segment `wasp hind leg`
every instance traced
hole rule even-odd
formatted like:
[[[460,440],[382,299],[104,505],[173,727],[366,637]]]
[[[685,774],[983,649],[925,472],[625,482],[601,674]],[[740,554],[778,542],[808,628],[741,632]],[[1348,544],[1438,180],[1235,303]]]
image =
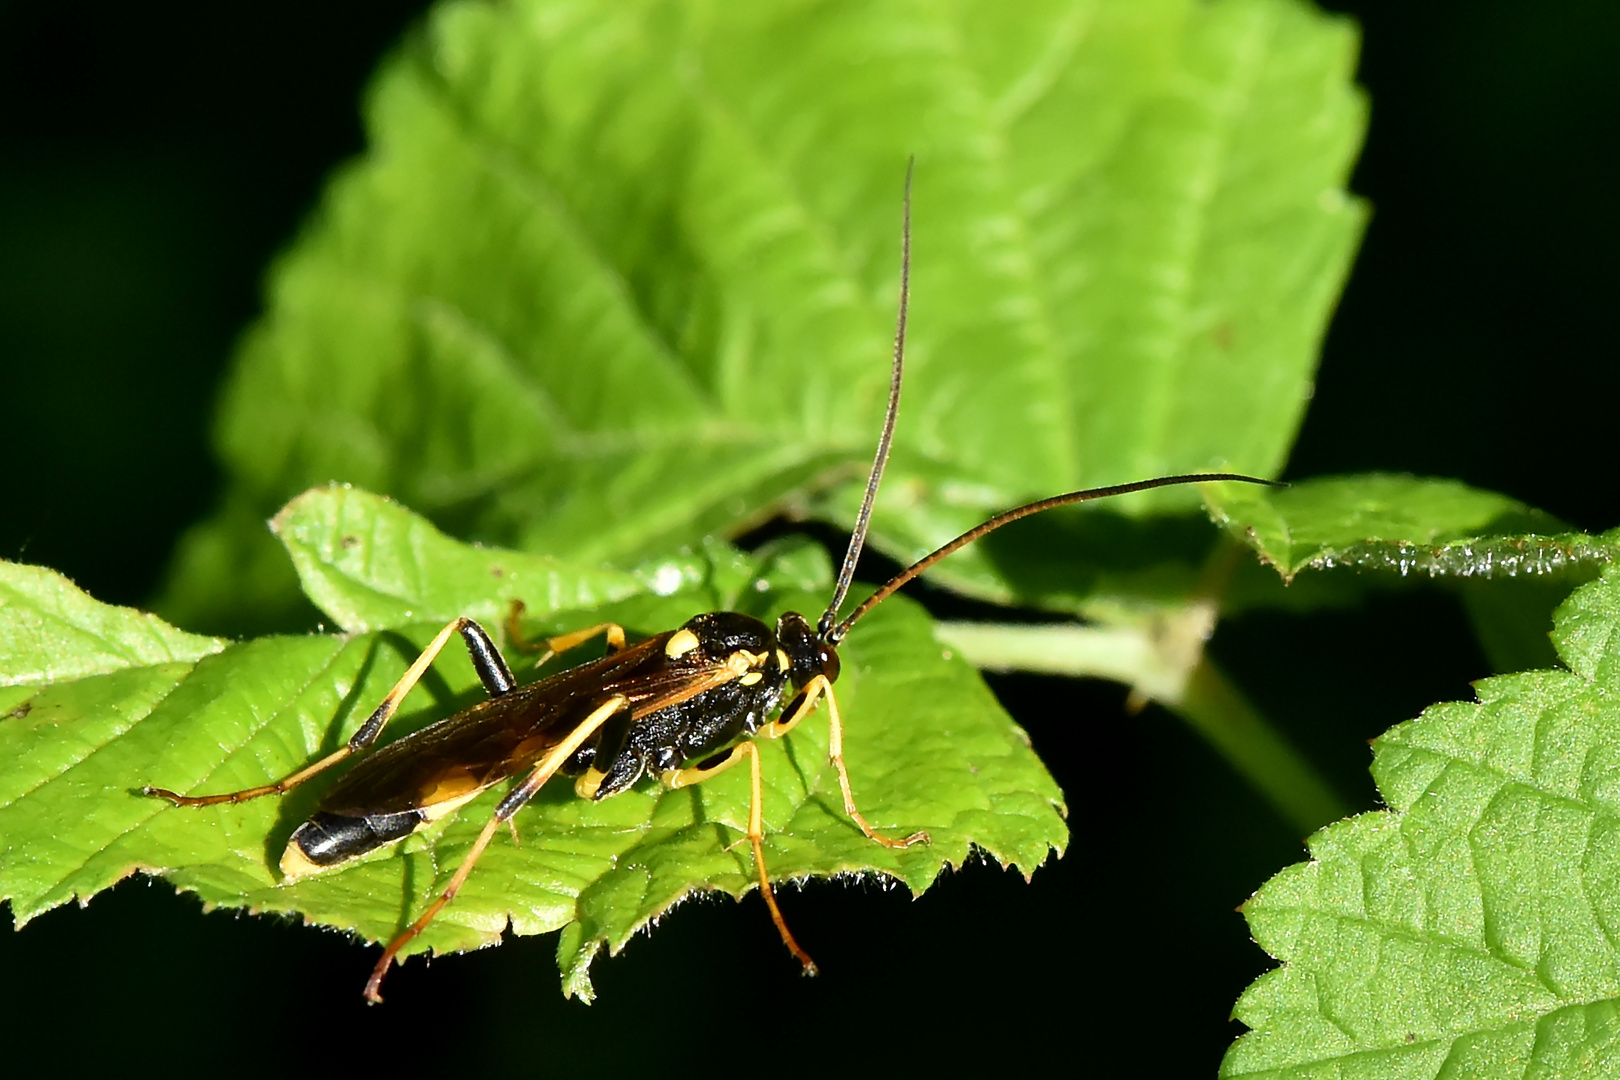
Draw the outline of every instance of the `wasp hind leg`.
[[[523,781],[503,798],[454,873],[448,885],[413,924],[389,943],[366,983],[364,997],[371,1004],[381,1003],[380,985],[395,957],[403,947],[422,933],[439,913],[453,900],[500,827],[510,822],[517,811],[531,799],[581,745],[586,741],[607,721],[627,708],[627,698],[616,695],[594,710],[542,759]]]
[[[767,904],[771,918],[785,946],[801,964],[805,975],[812,976],[819,972],[815,962],[794,938],[777,903],[769,878],[763,851],[762,784],[760,757],[756,746],[751,742],[744,742],[733,748],[723,759],[711,766],[700,766],[672,771],[665,774],[663,781],[669,788],[676,789],[702,782],[734,766],[745,757],[749,759],[751,778],[751,792],[748,828],[746,838],[750,844],[761,895]]]
[[[461,634],[482,683],[490,695],[498,697],[514,688],[515,680],[503,657],[482,627],[470,618],[460,617],[447,624],[417,658],[379,705],[344,746],[314,763],[292,773],[273,783],[231,792],[202,796],[184,796],[163,788],[148,786],[141,789],[142,794],[165,799],[177,806],[190,807],[239,803],[264,796],[283,794],[350,756],[369,747],[396,712],[401,701],[417,683],[453,635]]]

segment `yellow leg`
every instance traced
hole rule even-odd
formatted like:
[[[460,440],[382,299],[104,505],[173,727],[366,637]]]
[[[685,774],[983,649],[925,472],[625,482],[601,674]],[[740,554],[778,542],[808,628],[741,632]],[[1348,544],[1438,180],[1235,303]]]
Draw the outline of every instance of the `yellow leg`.
[[[167,789],[150,786],[142,787],[142,794],[169,800],[177,806],[189,807],[239,803],[266,795],[283,794],[358,751],[369,746],[396,712],[401,701],[416,684],[449,640],[465,628],[477,625],[471,620],[461,616],[447,624],[418,657],[347,744],[313,764],[296,771],[273,783],[226,793],[203,796],[183,796]]]
[[[444,907],[448,905],[457,893],[502,823],[498,817],[492,817],[477,837],[472,848],[456,871],[444,892],[432,903],[424,914],[404,932],[390,943],[368,979],[364,992],[365,999],[371,1004],[381,1004],[380,985],[394,957],[402,947],[421,933]]]
[[[605,637],[610,652],[622,651],[626,644],[625,632],[619,624],[608,622],[600,623],[584,629],[544,640],[544,644],[528,640],[521,632],[520,618],[525,608],[524,601],[513,599],[506,623],[507,639],[510,647],[525,654],[542,653],[533,666],[538,668],[557,655],[576,647],[600,634]]]
[[[667,788],[674,790],[700,783],[727,770],[739,762],[749,751],[750,744],[744,743],[733,748],[723,760],[711,767],[692,767],[668,771],[662,775],[661,781]]]
[[[763,852],[762,783],[760,759],[756,746],[751,742],[744,742],[734,747],[727,756],[714,766],[686,768],[667,772],[661,778],[663,783],[672,790],[703,782],[729,769],[746,757],[750,761],[751,777],[751,795],[749,821],[746,837],[751,846],[761,894],[767,905],[773,922],[787,948],[800,961],[805,975],[814,975],[819,972],[814,962],[792,935],[778,906],[768,876]]]
[[[800,698],[796,699],[798,703],[790,715],[785,715],[763,726],[759,732],[764,738],[775,739],[780,738],[788,733],[813,712],[820,696],[825,690],[830,692],[830,685],[824,676],[819,675],[812,679]]]
[[[785,734],[799,723],[813,710],[818,698],[825,696],[828,705],[829,719],[829,756],[835,768],[840,786],[846,812],[868,838],[890,848],[905,848],[917,843],[929,843],[927,831],[919,831],[901,839],[887,837],[875,831],[859,811],[854,800],[842,749],[842,723],[831,685],[824,675],[817,675],[808,683],[801,703],[792,715],[769,724],[761,729],[761,734],[769,738],[776,738]]]
[[[748,836],[752,851],[761,894],[767,904],[772,919],[784,944],[800,962],[804,975],[813,976],[819,972],[813,960],[792,935],[778,906],[770,882],[763,852],[762,797],[762,781],[760,759],[757,749],[751,741],[740,745],[734,753],[744,754],[749,758],[751,775],[751,795]]]
[[[389,944],[374,968],[364,990],[364,998],[373,1005],[381,1002],[380,985],[395,957],[404,946],[421,934],[442,909],[453,900],[499,828],[549,780],[569,757],[612,716],[625,707],[628,701],[621,695],[617,695],[593,711],[560,743],[547,754],[523,782],[503,799],[445,888],[418,920]]]

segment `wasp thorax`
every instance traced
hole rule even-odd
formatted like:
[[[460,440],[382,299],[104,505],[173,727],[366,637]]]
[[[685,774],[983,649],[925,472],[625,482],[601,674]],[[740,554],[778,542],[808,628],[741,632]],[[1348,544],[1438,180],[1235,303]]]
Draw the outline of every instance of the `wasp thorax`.
[[[835,648],[819,636],[805,618],[797,612],[787,612],[779,618],[776,629],[777,640],[788,658],[790,678],[794,686],[802,689],[815,675],[824,675],[829,682],[836,682],[840,671],[840,662]]]
[[[767,625],[752,616],[733,612],[714,612],[696,616],[686,622],[670,639],[666,646],[666,653],[672,660],[690,656],[694,662],[724,662],[735,655],[768,656],[773,647],[773,638]]]

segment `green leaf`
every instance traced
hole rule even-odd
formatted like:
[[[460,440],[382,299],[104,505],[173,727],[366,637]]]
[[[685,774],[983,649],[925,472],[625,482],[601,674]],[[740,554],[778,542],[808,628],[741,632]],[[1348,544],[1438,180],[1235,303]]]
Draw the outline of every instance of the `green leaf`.
[[[1553,639],[1566,668],[1490,678],[1477,684],[1478,702],[1439,704],[1376,740],[1373,771],[1390,810],[1365,814],[1320,831],[1309,842],[1312,859],[1274,877],[1243,908],[1255,939],[1284,965],[1258,979],[1240,998],[1234,1014],[1252,1029],[1231,1048],[1221,1068],[1225,1077],[1399,1076],[1408,1078],[1606,1075],[1620,1055],[1620,778],[1620,568],[1610,567],[1561,606]]]
[[[334,487],[305,493],[275,521],[309,591],[333,619],[367,633],[264,638],[231,645],[179,634],[148,616],[96,604],[57,578],[42,607],[58,617],[58,682],[0,691],[0,890],[20,924],[69,899],[85,899],[138,869],[161,876],[211,905],[290,913],[379,942],[394,937],[440,892],[502,794],[496,790],[398,844],[326,873],[284,884],[275,866],[289,834],[315,807],[323,782],[236,806],[178,809],[137,793],[148,782],[192,793],[238,789],[284,775],[341,746],[451,613],[471,611],[497,618],[520,596],[537,616],[526,630],[575,628],[610,617],[643,634],[666,629],[700,611],[733,606],[765,615],[791,605],[816,613],[830,590],[826,556],[789,542],[752,559],[718,545],[629,575],[452,541],[405,509],[364,492]],[[977,850],[1028,873],[1066,843],[1060,791],[972,669],[938,645],[926,614],[903,600],[882,605],[846,641],[838,692],[855,795],[875,826],[897,832],[929,829],[933,844],[894,852],[866,840],[844,814],[823,725],[812,719],[781,741],[763,743],[767,864],[776,878],[880,874],[920,892],[947,866],[960,866]],[[577,799],[566,784],[551,785],[515,818],[522,845],[501,833],[452,905],[408,951],[455,951],[492,943],[508,928],[523,935],[567,928],[558,955],[568,991],[589,996],[589,961],[604,946],[615,952],[650,921],[698,890],[741,895],[756,886],[747,845],[737,846],[748,816],[747,770],[734,770],[698,787],[668,793],[650,782],[600,804]],[[409,698],[388,738],[465,707],[483,694],[467,657],[450,648]],[[25,636],[0,658],[2,671],[37,670],[35,640]],[[5,564],[11,581],[36,582],[45,572]]]
[[[552,558],[469,546],[451,540],[420,517],[393,502],[362,490],[334,486],[310,491],[290,502],[270,524],[285,546],[308,597],[343,629],[356,632],[430,620],[445,621],[462,615],[494,622],[505,618],[513,600],[521,597],[533,617],[595,606],[646,591],[650,586],[631,574],[607,569],[581,569]],[[685,580],[678,570],[664,593],[673,592]]]
[[[0,686],[33,685],[84,678],[129,668],[194,661],[225,647],[221,640],[182,632],[149,614],[99,603],[76,588],[71,581],[54,571],[0,560],[0,655],[6,658],[0,670]]]
[[[1457,592],[1494,671],[1509,672],[1557,662],[1547,637],[1553,610],[1578,586],[1590,580],[1620,552],[1620,529],[1596,537],[1576,532],[1552,516],[1503,495],[1471,488],[1458,482],[1397,475],[1369,474],[1302,481],[1282,490],[1204,484],[1211,515],[1276,570],[1280,578],[1249,564],[1238,566],[1222,595],[1227,612],[1256,608],[1284,608],[1302,612],[1357,603],[1369,590],[1399,587],[1414,579],[1435,580]]]
[[[1340,567],[1436,577],[1491,578],[1592,570],[1612,560],[1620,547],[1620,530],[1594,538],[1574,531],[1554,517],[1503,495],[1475,489],[1456,481],[1379,473],[1302,481],[1282,490],[1239,485],[1205,485],[1209,507],[1215,519],[1252,548],[1289,583],[1302,570]]]
[[[917,155],[913,318],[906,409],[873,543],[899,559],[916,555],[1011,502],[1068,488],[1224,465],[1267,475],[1284,461],[1310,390],[1317,346],[1366,216],[1342,188],[1365,126],[1352,27],[1289,0],[1078,0],[1019,5],[771,3],[707,6],[676,0],[447,2],[377,76],[367,102],[368,153],[333,179],[314,218],[271,276],[267,313],[244,341],[225,398],[217,439],[230,482],[225,509],[184,544],[162,607],[206,626],[295,620],[297,607],[264,584],[231,580],[268,561],[260,520],[301,489],[336,478],[390,493],[457,535],[623,567],[714,533],[734,533],[785,505],[848,524],[854,483],[879,429],[894,315],[901,177],[908,153]],[[997,563],[969,554],[941,579],[990,597],[1013,594]],[[1192,494],[1142,496],[1125,513],[1189,511]]]

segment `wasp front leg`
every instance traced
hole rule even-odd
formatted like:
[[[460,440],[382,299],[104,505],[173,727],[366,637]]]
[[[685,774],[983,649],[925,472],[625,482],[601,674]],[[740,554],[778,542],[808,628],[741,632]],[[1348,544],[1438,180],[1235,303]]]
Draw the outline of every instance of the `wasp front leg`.
[[[829,717],[829,756],[837,774],[846,813],[867,837],[889,848],[904,848],[920,843],[927,844],[930,839],[927,831],[919,831],[901,839],[887,837],[874,830],[857,808],[843,755],[842,723],[831,684],[824,674],[812,678],[805,688],[783,711],[781,718],[763,727],[760,732],[765,738],[778,738],[790,731],[814,710],[819,698],[826,697]]]
[[[190,807],[240,803],[263,796],[283,794],[374,743],[387,723],[396,713],[401,702],[431,665],[453,635],[460,633],[482,683],[493,698],[511,692],[516,684],[512,672],[491,639],[479,624],[470,618],[459,617],[446,625],[416,659],[373,712],[343,747],[312,764],[296,771],[273,783],[225,793],[203,796],[184,796],[163,788],[148,786],[141,789],[143,794],[168,800],[177,806]]]

